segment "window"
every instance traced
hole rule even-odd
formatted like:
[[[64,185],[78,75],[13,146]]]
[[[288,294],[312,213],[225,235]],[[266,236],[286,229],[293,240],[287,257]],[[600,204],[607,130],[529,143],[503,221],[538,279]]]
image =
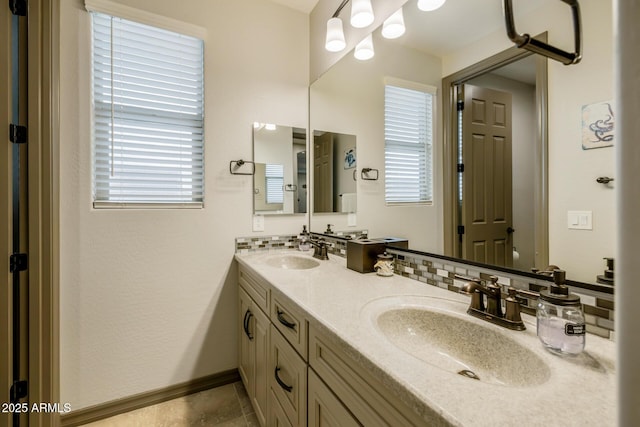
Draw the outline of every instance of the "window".
[[[99,13],[92,13],[93,33],[93,137],[94,207],[121,206],[202,206],[203,200],[204,149],[203,128],[204,109],[203,102],[203,43],[200,39]]]
[[[433,133],[433,108],[435,93],[435,88],[402,81],[387,79],[385,87],[385,199],[387,204],[408,203],[426,203],[432,201],[432,155]]]
[[[284,166],[281,164],[266,164],[265,168],[266,192],[266,203],[271,204],[280,204],[284,203]]]

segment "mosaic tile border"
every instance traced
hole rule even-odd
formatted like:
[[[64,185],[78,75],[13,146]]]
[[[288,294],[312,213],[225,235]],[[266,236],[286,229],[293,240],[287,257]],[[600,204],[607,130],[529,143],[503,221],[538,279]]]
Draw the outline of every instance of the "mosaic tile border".
[[[549,283],[545,280],[522,276],[450,261],[425,255],[421,255],[388,247],[387,252],[394,256],[394,269],[396,274],[434,286],[458,293],[466,282],[465,278],[474,278],[487,279],[492,275],[498,277],[498,284],[502,285],[503,295],[507,295],[507,288],[513,287],[521,291],[518,296],[522,311],[535,316],[539,291],[548,288]],[[585,315],[587,332],[609,339],[614,339],[614,308],[613,295],[605,294],[599,292],[570,287],[571,292],[580,296]]]
[[[298,245],[298,235],[286,234],[288,235],[257,236],[235,238],[235,253],[247,253],[261,251],[288,249],[297,249]]]

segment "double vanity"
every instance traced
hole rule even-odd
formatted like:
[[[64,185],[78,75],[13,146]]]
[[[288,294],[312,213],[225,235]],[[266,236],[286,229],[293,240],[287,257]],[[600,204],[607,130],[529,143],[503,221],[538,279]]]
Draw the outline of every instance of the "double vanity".
[[[239,286],[240,348],[239,370],[259,420],[264,425],[366,425],[414,426],[435,425],[489,426],[504,425],[615,425],[615,408],[614,342],[589,334],[584,353],[574,357],[560,357],[545,350],[536,336],[535,317],[523,314],[526,331],[512,331],[468,315],[469,297],[397,275],[382,277],[373,273],[363,274],[347,269],[345,259],[334,255],[323,261],[315,259],[309,253],[289,250],[237,254]]]

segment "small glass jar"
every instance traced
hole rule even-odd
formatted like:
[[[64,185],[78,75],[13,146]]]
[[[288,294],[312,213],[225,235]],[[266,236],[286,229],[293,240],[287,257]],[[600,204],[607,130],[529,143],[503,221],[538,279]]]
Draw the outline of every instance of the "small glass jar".
[[[554,270],[554,277],[555,284],[550,286],[550,290],[540,292],[536,315],[537,319],[537,335],[544,346],[551,351],[557,353],[574,355],[582,352],[585,345],[585,320],[579,297],[574,294],[570,294],[564,283],[564,271]]]

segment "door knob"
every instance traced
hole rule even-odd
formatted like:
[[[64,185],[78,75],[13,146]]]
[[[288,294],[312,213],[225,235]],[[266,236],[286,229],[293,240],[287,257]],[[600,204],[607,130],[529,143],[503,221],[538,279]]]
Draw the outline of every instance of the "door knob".
[[[514,230],[511,226],[509,226],[506,231],[507,231],[508,234],[513,234],[511,233],[515,232],[515,228]]]

